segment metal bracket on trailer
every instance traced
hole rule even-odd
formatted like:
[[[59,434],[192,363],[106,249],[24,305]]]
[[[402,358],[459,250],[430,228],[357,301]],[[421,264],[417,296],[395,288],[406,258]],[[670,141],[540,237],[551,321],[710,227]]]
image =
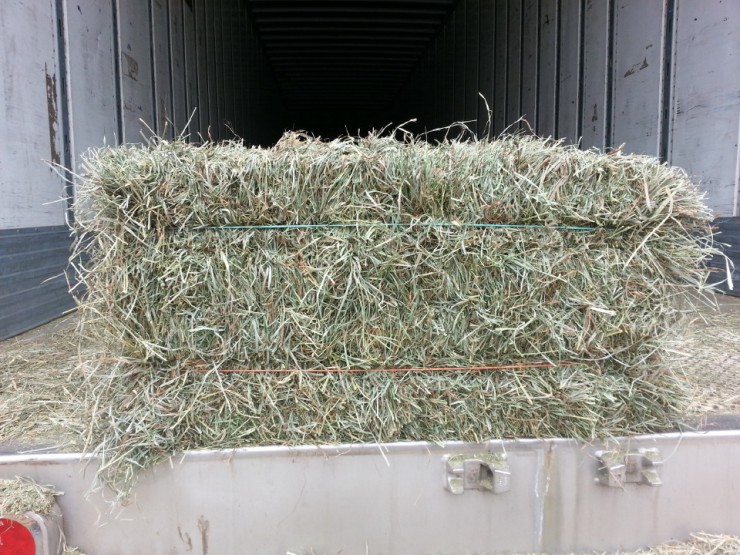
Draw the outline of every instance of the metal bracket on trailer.
[[[599,465],[595,481],[597,484],[612,487],[621,487],[626,483],[646,484],[652,486],[661,486],[662,482],[658,471],[663,463],[659,450],[655,448],[641,448],[636,451],[614,451],[600,450],[594,454]]]
[[[475,489],[499,494],[510,490],[510,472],[505,453],[484,453],[472,455],[447,455],[442,458],[445,470],[444,479],[444,487],[453,494],[460,495],[466,490]]]

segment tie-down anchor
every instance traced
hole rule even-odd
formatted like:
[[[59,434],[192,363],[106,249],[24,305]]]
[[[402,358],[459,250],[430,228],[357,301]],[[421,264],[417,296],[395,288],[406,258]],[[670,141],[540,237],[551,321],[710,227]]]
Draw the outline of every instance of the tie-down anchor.
[[[489,453],[470,455],[447,455],[442,458],[445,467],[444,488],[454,494],[463,494],[465,490],[474,489],[498,493],[507,492],[510,488],[510,472],[505,453],[499,453],[495,454]]]

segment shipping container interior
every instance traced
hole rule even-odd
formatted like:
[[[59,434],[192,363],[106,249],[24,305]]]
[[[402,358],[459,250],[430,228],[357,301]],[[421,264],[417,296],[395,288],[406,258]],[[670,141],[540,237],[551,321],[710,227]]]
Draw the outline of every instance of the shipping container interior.
[[[513,130],[551,136],[581,146],[652,155],[684,168],[707,192],[707,202],[718,217],[738,216],[740,105],[740,3],[736,0],[41,0],[37,2],[9,1],[0,3],[0,90],[5,91],[0,110],[0,274],[0,338],[50,319],[72,305],[60,274],[70,244],[66,226],[73,190],[63,173],[41,161],[53,161],[77,173],[82,155],[90,146],[142,142],[154,133],[170,139],[179,134],[191,141],[243,139],[247,144],[269,146],[288,128],[330,138],[408,123],[405,128],[437,141],[447,133],[434,130],[462,120],[479,138]]]

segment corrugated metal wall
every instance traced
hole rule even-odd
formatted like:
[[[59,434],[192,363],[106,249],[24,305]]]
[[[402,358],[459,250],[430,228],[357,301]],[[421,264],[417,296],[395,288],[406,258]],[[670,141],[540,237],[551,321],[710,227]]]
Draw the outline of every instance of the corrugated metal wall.
[[[611,148],[624,144],[624,151],[653,155],[686,169],[708,192],[708,203],[718,216],[738,216],[738,146],[740,114],[740,1],[730,0],[459,0],[440,34],[423,57],[399,97],[397,120],[418,117],[418,130],[439,128],[453,121],[479,121],[468,126],[482,136],[488,116],[478,93],[482,93],[492,110],[492,133],[531,127],[537,134],[557,137],[586,147]]]
[[[31,2],[9,0],[0,3],[0,192],[0,340],[57,317],[73,305],[63,274],[72,241],[66,224],[71,187],[43,161],[52,161],[78,172],[80,155],[91,147],[128,142],[141,142],[153,132],[170,138],[181,133],[196,141],[202,137],[219,140],[239,135],[251,143],[269,144],[280,134],[280,101],[254,32],[244,0],[42,0]]]

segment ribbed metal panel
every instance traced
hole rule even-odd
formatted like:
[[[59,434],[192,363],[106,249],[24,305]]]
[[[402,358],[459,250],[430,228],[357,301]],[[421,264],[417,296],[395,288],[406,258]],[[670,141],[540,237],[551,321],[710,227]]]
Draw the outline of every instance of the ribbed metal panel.
[[[67,280],[63,273],[70,255],[71,241],[69,229],[65,226],[46,227],[4,230],[0,230],[0,340],[10,337],[61,316],[64,312],[74,307],[74,300],[68,292]]]

